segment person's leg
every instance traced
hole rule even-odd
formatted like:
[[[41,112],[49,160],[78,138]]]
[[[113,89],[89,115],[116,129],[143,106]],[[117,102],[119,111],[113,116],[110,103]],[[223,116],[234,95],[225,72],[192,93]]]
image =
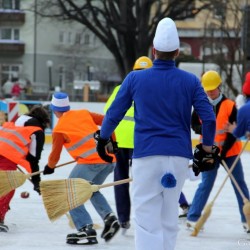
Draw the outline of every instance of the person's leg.
[[[182,212],[179,216],[179,218],[186,218],[187,216],[187,215],[190,205],[189,205],[187,200],[183,192],[181,192],[179,200],[179,205],[182,210]]]
[[[1,197],[0,198],[0,223],[3,224],[4,224],[5,217],[7,212],[8,212],[10,205],[10,203],[15,193],[15,189],[13,190],[7,194]],[[16,164],[13,162],[1,156],[0,157],[0,170],[4,170],[2,171],[9,170],[16,170],[17,168]],[[8,231],[8,227],[6,225],[6,231]]]
[[[178,200],[185,181],[188,173],[188,166],[189,160],[185,158],[181,157],[169,157],[169,163],[168,161],[169,166],[167,171],[171,173],[175,176],[176,180],[176,188],[164,188],[164,201],[162,213],[162,224],[164,229],[163,233],[164,241],[164,250],[174,250],[176,244],[176,240],[178,231]]]
[[[90,200],[92,204],[97,212],[101,217],[104,220],[107,215],[113,212],[111,208],[103,194],[99,191],[95,192],[94,192]],[[113,171],[114,167],[114,165],[112,164],[99,164],[94,167],[96,169],[97,173],[95,177],[92,180],[93,183],[99,185],[103,184],[109,174]]]
[[[161,250],[165,250],[166,248],[175,244],[175,236],[177,235],[178,201],[184,180],[187,175],[188,163],[188,159],[185,160],[185,165],[181,160],[181,163],[177,163],[174,167],[172,161],[169,161],[169,158],[176,158],[181,159],[181,157],[152,156],[141,158],[133,159],[132,170],[133,181],[131,190],[133,205],[132,207],[133,211],[135,230],[135,241],[136,249],[150,250],[154,249]],[[176,187],[170,191],[165,189],[161,184],[161,178],[168,172],[172,173],[175,177],[177,181]],[[167,203],[171,203],[174,208],[172,211],[168,206],[166,210]],[[183,169],[179,177],[179,170],[175,170],[175,167]],[[172,250],[172,247],[167,249]]]
[[[179,200],[179,203],[180,207],[186,206],[187,208],[189,206],[188,202],[183,192],[181,192]]]
[[[86,225],[93,224],[93,222],[90,215],[87,211],[84,205],[82,205],[69,211],[70,214],[75,226],[78,231],[82,228],[86,226]],[[74,167],[69,176],[69,178],[81,178],[90,181],[94,178],[94,174],[90,172],[87,166],[78,164]]]
[[[7,213],[9,209],[9,205],[11,201],[12,197],[13,198],[15,191],[16,190],[12,190],[12,191],[5,195],[1,197],[0,198],[0,223],[4,223],[5,218],[6,214]]]
[[[98,191],[92,195],[91,200],[91,201],[97,212],[102,218],[104,221],[104,228],[101,234],[101,236],[106,242],[111,240],[118,231],[120,227],[118,220],[104,196]],[[99,173],[97,174],[93,180],[94,185],[95,184],[102,184],[109,174],[113,171],[115,165],[111,164],[100,164],[96,166],[95,165],[95,169],[97,166],[98,168]]]
[[[114,186],[115,200],[116,204],[116,208],[119,221],[122,224],[130,221],[130,213],[131,205],[129,189],[129,183],[126,184]],[[117,154],[116,155],[116,159],[117,161],[116,166],[114,169],[114,181],[116,181],[129,178],[129,171],[130,165],[129,167],[131,157],[132,149],[124,148],[120,148]]]
[[[77,233],[69,234],[67,236],[67,244],[79,244],[79,241],[85,241],[85,244],[98,244],[96,237],[96,232],[93,228],[93,223],[92,219],[90,215],[87,211],[84,205],[83,205],[71,210],[70,214],[75,225],[78,231]],[[113,164],[102,164],[80,165],[80,164],[75,166],[70,175],[69,178],[81,178],[91,182],[98,185],[103,183],[106,178],[113,170]],[[103,195],[99,192],[94,192],[90,200],[94,206],[97,211],[101,216],[104,219],[107,214],[109,215],[112,211],[109,205]],[[106,241],[110,239],[114,236],[114,232],[113,234],[109,234],[105,235],[107,237],[102,236]],[[118,221],[116,227],[116,233],[119,228]]]
[[[243,193],[246,198],[249,199],[249,191],[245,181],[244,176],[242,164],[240,159],[239,159],[232,173],[235,179]],[[246,221],[246,219],[243,212],[243,206],[244,204],[243,199],[231,179],[232,186],[233,184],[234,191],[236,195],[237,200],[240,213],[241,217],[241,222],[245,223]],[[233,163],[236,158],[236,156],[232,157],[229,157],[225,159],[225,161],[229,168],[230,169]]]
[[[192,222],[196,222],[199,218],[200,217],[204,207],[206,204],[215,181],[217,175],[218,165],[217,165],[215,169],[208,171],[202,172],[202,178],[197,190],[196,191],[187,215],[187,220]]]

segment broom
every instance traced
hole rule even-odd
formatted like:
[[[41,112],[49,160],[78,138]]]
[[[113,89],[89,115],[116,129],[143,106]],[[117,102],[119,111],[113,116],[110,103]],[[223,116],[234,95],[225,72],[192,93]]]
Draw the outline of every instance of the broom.
[[[197,236],[203,226],[207,220],[211,213],[212,208],[214,203],[216,199],[220,193],[230,175],[235,167],[237,163],[240,158],[241,155],[245,149],[249,140],[250,139],[247,139],[241,151],[236,158],[231,167],[228,173],[221,186],[216,194],[214,198],[205,208],[200,218],[199,219],[196,223],[193,231],[191,235],[192,236]]]
[[[54,221],[69,211],[81,205],[91,198],[92,194],[102,188],[123,184],[132,181],[130,178],[109,183],[100,185],[94,185],[84,179],[78,178],[68,178],[70,179],[56,180],[48,180],[40,182],[40,187],[41,193],[46,211],[50,220]]]
[[[223,166],[226,170],[234,184],[236,188],[241,196],[243,200],[244,205],[243,206],[243,212],[245,216],[248,226],[249,229],[250,227],[250,201],[247,199],[239,185],[234,177],[231,173],[230,170],[227,165],[225,161],[223,160],[222,159],[222,164]]]
[[[44,171],[39,171],[29,174],[24,174],[23,172],[15,171],[11,171],[0,171],[0,197],[1,197],[7,194],[11,191],[19,187],[28,179],[32,176],[37,175],[43,172]],[[56,168],[64,166],[72,163],[76,161],[74,160],[56,166]]]

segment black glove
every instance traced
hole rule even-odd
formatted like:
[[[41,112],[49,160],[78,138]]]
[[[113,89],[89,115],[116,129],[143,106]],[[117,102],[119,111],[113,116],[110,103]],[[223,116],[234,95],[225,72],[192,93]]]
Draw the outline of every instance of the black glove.
[[[40,190],[40,186],[39,186],[41,178],[40,179],[40,175],[35,175],[31,177],[32,182],[34,186],[33,190],[34,189],[37,193],[38,191],[39,196],[41,194]]]
[[[53,174],[54,173],[54,169],[49,167],[47,164],[44,169],[43,174],[46,175]]]
[[[100,137],[100,130],[98,130],[94,133],[94,137],[96,144],[96,148],[97,152],[101,159],[107,162],[112,163],[113,159],[114,158],[106,153],[108,144],[112,141],[109,139],[104,139]]]
[[[222,165],[222,160],[225,160],[226,156],[226,152],[223,152],[223,149],[220,154],[218,156],[218,160]]]
[[[110,137],[110,139],[108,143],[105,148],[107,152],[108,153],[115,154],[119,151],[117,142],[112,139],[112,137]]]
[[[197,176],[198,176],[200,172],[208,171],[213,169],[215,168],[216,160],[220,151],[218,147],[214,145],[212,147],[212,151],[211,153],[207,153],[202,147],[202,142],[195,147],[193,159],[193,165],[192,167],[196,177]]]

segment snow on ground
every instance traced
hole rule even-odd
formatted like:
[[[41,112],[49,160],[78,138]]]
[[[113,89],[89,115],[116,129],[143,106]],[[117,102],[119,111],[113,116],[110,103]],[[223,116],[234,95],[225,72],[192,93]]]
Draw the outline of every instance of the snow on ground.
[[[17,189],[14,197],[11,203],[11,209],[6,217],[6,223],[10,228],[9,233],[0,233],[0,249],[7,250],[38,250],[42,249],[57,250],[81,249],[118,250],[134,250],[133,224],[125,236],[120,233],[110,242],[106,243],[100,237],[103,227],[102,221],[89,202],[86,202],[86,207],[90,211],[95,223],[101,226],[97,231],[99,244],[90,246],[74,246],[65,244],[65,239],[67,234],[75,232],[69,225],[67,217],[64,216],[52,223],[48,218],[43,205],[42,199],[37,193],[33,191],[33,185],[27,180],[22,186]],[[205,229],[196,237],[190,237],[191,231],[186,229],[185,222],[180,220],[179,227],[180,229],[177,240],[176,250],[244,250],[250,248],[250,237],[243,231],[239,214],[235,195],[230,182],[227,182],[213,205],[212,212],[205,225]],[[64,179],[68,177],[73,165],[71,164],[56,170],[54,174],[47,176],[42,176],[43,179]],[[193,181],[187,180],[183,190],[189,201],[191,201],[199,181]],[[226,176],[225,170],[222,167],[219,171],[217,179],[209,200],[210,202],[214,197]],[[246,180],[249,185],[250,177],[250,152],[244,152],[242,158]],[[113,188],[110,187],[101,189],[115,211]],[[47,161],[47,158],[50,151],[51,144],[45,146],[40,166],[42,170]],[[65,150],[59,163],[63,163],[72,160]],[[26,191],[30,192],[30,197],[26,199],[19,198],[22,191]],[[106,182],[113,182],[113,176],[111,173]]]

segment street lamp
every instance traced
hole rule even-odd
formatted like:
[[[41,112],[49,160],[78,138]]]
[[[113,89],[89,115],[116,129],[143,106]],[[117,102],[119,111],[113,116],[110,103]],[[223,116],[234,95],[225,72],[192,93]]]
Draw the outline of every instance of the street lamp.
[[[46,62],[47,68],[48,66],[49,80],[49,90],[52,90],[52,73],[53,61],[49,60]]]

